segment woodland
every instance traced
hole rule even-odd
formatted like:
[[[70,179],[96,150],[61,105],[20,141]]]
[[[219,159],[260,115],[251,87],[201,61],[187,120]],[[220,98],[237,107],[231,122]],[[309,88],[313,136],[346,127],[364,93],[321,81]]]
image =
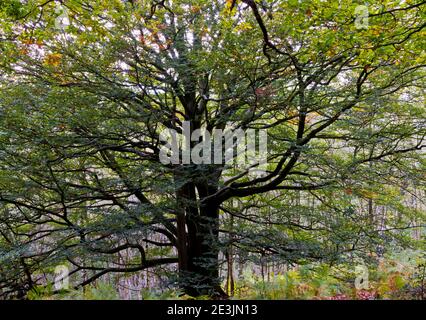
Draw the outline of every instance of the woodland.
[[[376,299],[426,299],[426,81],[426,1],[408,0],[253,0],[0,0],[0,299],[273,299],[371,300]],[[254,162],[255,155],[244,154],[232,137],[229,161],[206,163],[165,163],[161,159],[165,129],[182,134],[187,123],[190,133],[235,130],[266,133],[267,141],[261,142],[258,133],[245,141],[263,152],[262,171],[252,174],[262,164]],[[209,145],[207,140],[188,141],[190,149],[198,142]]]

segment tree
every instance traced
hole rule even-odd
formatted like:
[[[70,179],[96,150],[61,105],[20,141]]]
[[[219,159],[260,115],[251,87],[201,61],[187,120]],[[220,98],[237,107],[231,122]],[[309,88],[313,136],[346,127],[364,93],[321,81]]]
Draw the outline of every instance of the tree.
[[[219,253],[224,245],[220,233],[229,233],[223,213],[236,217],[241,223],[234,239],[243,250],[284,255],[286,260],[334,259],[343,252],[357,249],[377,240],[374,223],[348,217],[352,211],[348,195],[389,202],[390,186],[396,185],[405,173],[415,185],[424,181],[424,159],[418,151],[425,147],[424,68],[424,4],[420,1],[407,1],[401,6],[398,1],[375,2],[369,6],[369,26],[365,29],[357,27],[356,2],[284,1],[71,1],[61,3],[53,1],[7,1],[1,12],[2,54],[0,183],[2,252],[16,252],[7,258],[9,264],[18,259],[21,267],[8,271],[0,283],[8,289],[12,282],[25,291],[33,287],[37,270],[66,261],[73,267],[72,274],[86,269],[94,273],[76,286],[84,286],[108,273],[131,272],[177,263],[180,286],[190,295],[224,295],[219,278]],[[225,129],[228,123],[239,129],[265,129],[268,133],[268,166],[266,175],[251,177],[249,168],[215,164],[165,164],[160,161],[161,133],[165,128],[182,132],[184,120],[190,123],[190,131]],[[126,250],[134,251],[138,259],[123,266],[111,257]],[[307,199],[309,193],[317,200],[314,208],[293,203],[298,196]],[[406,227],[408,222],[402,219],[393,221],[396,227]],[[233,199],[239,199],[240,207],[236,210],[231,205]],[[247,225],[253,208],[257,217]],[[59,20],[66,12],[68,23]]]

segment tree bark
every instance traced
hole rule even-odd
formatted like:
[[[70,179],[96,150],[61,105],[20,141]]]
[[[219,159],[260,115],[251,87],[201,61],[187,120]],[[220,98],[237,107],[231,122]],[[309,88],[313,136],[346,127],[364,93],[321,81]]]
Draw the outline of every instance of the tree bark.
[[[187,295],[194,296],[207,295],[218,298],[225,298],[226,296],[220,285],[218,256],[220,251],[219,244],[219,204],[213,200],[203,201],[203,199],[217,191],[217,180],[213,183],[188,181],[177,192],[178,200],[181,210],[177,218],[178,240],[179,274],[179,278],[180,286]]]

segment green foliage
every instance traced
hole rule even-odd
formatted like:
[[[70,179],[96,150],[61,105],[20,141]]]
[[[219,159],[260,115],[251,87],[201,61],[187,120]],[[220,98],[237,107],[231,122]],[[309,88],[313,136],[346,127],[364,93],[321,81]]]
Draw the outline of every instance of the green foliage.
[[[94,271],[90,281],[109,273],[133,274],[149,270],[160,275],[179,274],[178,284],[190,295],[204,297],[218,289],[221,252],[234,249],[238,257],[258,264],[276,262],[298,266],[267,284],[256,279],[252,290],[256,298],[306,298],[347,293],[349,287],[335,282],[331,266],[343,266],[357,259],[374,260],[374,255],[409,248],[424,249],[425,201],[425,164],[424,151],[426,134],[425,81],[425,4],[421,1],[370,1],[367,28],[356,26],[358,1],[251,1],[251,7],[238,0],[231,11],[231,1],[214,0],[140,1],[94,1],[89,5],[80,1],[1,0],[0,11],[0,295],[16,297],[44,295],[32,278],[66,260],[75,272]],[[267,171],[262,179],[249,175],[249,165],[185,164],[170,165],[160,162],[161,134],[165,128],[181,132],[183,120],[190,122],[192,130],[235,128],[268,130]],[[373,273],[378,296],[388,297],[405,286],[407,276],[395,273],[388,277],[366,260]],[[83,293],[90,299],[118,297],[109,286],[100,284]],[[69,25],[60,27],[57,20],[66,8]],[[146,299],[162,295],[143,292]],[[78,285],[91,285],[78,276]]]
[[[86,289],[84,294],[84,298],[88,300],[115,300],[119,299],[118,294],[116,288],[113,287],[112,284],[100,282],[96,286],[90,287]]]
[[[84,290],[64,290],[58,293],[54,293],[53,290],[52,285],[42,286],[37,287],[30,291],[28,295],[28,299],[33,300],[118,300],[119,298],[117,290],[111,283],[103,282],[99,282],[94,285],[87,286]]]
[[[282,274],[270,274],[270,281],[264,281],[256,274],[249,272],[245,274],[244,278],[237,282],[235,299],[257,299],[280,300],[309,299],[422,299],[421,292],[424,292],[425,277],[424,270],[424,254],[418,251],[405,250],[380,259],[377,264],[369,265],[368,288],[357,290],[354,285],[354,280],[357,275],[351,265],[342,264],[331,267],[325,264],[312,264],[294,268]]]

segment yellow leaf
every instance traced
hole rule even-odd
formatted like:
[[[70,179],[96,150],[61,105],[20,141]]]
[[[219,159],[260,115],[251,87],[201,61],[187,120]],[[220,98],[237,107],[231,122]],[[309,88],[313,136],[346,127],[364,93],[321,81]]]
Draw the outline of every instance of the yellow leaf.
[[[58,53],[55,53],[47,55],[44,62],[48,65],[58,67],[61,62],[62,56],[63,55]]]
[[[372,191],[366,190],[361,190],[360,192],[363,197],[370,199],[376,199],[378,196],[378,194]]]

